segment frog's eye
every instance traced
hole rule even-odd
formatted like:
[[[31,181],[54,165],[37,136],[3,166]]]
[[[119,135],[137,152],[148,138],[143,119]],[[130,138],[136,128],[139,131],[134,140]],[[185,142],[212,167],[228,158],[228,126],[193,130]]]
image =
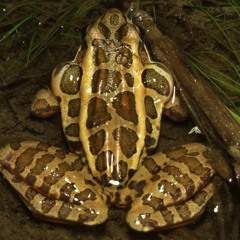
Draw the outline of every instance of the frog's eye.
[[[61,97],[62,94],[68,94],[73,95],[78,93],[80,89],[81,78],[82,76],[82,71],[81,67],[77,64],[72,62],[68,62],[59,65],[55,68],[52,74],[52,80],[51,84],[52,90],[55,96],[57,96]]]

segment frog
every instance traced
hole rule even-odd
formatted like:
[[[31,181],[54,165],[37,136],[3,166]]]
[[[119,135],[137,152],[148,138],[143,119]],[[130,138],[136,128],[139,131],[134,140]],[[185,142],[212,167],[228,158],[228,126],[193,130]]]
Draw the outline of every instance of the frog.
[[[154,151],[159,141],[162,115],[165,107],[171,101],[174,94],[174,81],[170,70],[161,63],[152,61],[149,53],[140,36],[140,31],[124,13],[115,8],[109,10],[104,14],[93,24],[87,28],[85,40],[78,50],[75,58],[71,61],[60,64],[52,72],[51,89],[40,90],[32,104],[32,113],[40,117],[47,117],[60,110],[63,132],[66,138],[70,151],[66,152],[60,148],[36,141],[26,141],[8,144],[0,150],[0,172],[17,192],[25,204],[36,217],[55,222],[86,225],[90,226],[101,224],[107,220],[109,207],[128,208],[126,220],[130,227],[137,231],[147,232],[157,230],[173,228],[193,221],[201,215],[214,193],[214,188],[211,180],[215,173],[206,154],[207,148],[205,144],[199,143],[190,143],[181,145],[162,152]]]

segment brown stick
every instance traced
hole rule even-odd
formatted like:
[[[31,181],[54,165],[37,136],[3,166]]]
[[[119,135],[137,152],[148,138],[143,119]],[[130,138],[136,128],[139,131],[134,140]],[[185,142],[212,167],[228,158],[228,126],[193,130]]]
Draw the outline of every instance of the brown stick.
[[[233,159],[233,163],[240,164],[240,126],[234,119],[225,106],[213,91],[208,82],[191,70],[185,60],[186,59],[182,51],[174,44],[172,40],[162,34],[157,28],[152,18],[146,13],[142,11],[134,12],[133,20],[139,27],[143,29],[145,34],[144,37],[151,50],[154,57],[155,58],[171,69],[175,78],[175,82],[179,90],[183,103],[200,129],[205,135],[210,145],[225,149]]]

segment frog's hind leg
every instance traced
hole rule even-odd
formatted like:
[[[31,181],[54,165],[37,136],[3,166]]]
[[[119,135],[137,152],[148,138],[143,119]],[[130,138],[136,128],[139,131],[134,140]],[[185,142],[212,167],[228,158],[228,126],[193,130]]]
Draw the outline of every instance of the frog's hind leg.
[[[206,147],[202,144],[188,144],[177,147],[165,153],[157,153],[152,156],[144,158],[139,169],[128,184],[126,190],[123,190],[122,198],[132,202],[131,209],[128,214],[127,219],[128,223],[135,229],[141,231],[149,231],[158,228],[169,228],[189,221],[200,214],[208,201],[212,195],[212,187],[208,184],[214,175],[214,171],[210,165],[206,156]]]
[[[99,185],[95,183],[85,166],[78,157],[79,156],[70,153],[66,154],[59,149],[54,147],[49,147],[44,144],[36,142],[23,142],[19,145],[8,145],[4,148],[0,150],[0,169],[3,175],[8,181],[17,191],[29,209],[36,215],[41,218],[45,218],[51,221],[72,223],[90,225],[95,225],[104,222],[107,218],[107,214],[108,208],[105,203],[105,197],[102,193]]]
[[[148,197],[149,204],[145,204],[143,199],[142,205],[138,205],[137,203],[134,203],[132,209],[128,213],[127,217],[127,221],[132,228],[138,231],[148,232],[159,229],[168,229],[173,228],[187,224],[192,222],[200,216],[204,210],[206,205],[213,195],[214,193],[214,188],[212,182],[204,188],[190,199],[185,202],[167,207],[159,209],[157,206],[158,204],[154,198]]]

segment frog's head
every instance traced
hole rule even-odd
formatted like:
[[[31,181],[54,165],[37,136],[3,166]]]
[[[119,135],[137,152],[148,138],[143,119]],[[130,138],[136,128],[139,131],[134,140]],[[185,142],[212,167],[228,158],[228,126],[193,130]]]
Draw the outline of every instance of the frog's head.
[[[132,24],[131,20],[118,9],[113,8],[109,10],[92,25],[87,28],[86,41],[89,42],[94,40],[95,39],[99,39],[99,36],[102,36],[103,39],[113,39],[124,42],[124,38],[126,38],[126,41],[131,44],[131,39],[136,42],[136,38],[139,38],[139,31],[137,27]]]

